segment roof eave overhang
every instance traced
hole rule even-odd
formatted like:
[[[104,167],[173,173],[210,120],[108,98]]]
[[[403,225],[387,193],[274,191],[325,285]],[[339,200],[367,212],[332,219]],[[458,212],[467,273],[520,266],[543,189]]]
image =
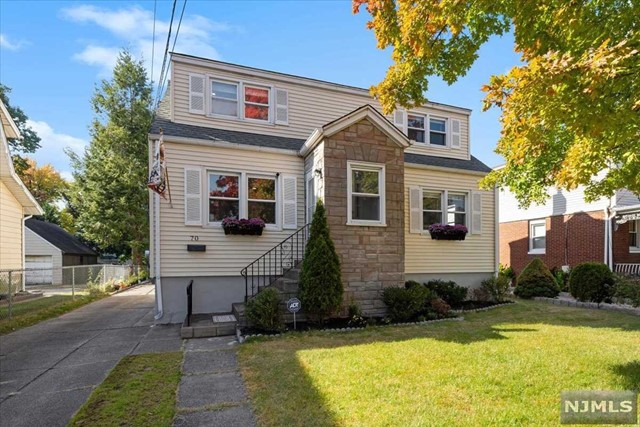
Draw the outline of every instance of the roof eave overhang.
[[[330,137],[350,126],[366,118],[400,147],[404,149],[410,146],[409,139],[399,130],[375,109],[369,105],[365,105],[326,125],[321,128],[315,129],[305,142],[300,150],[300,155],[304,157],[312,150],[326,137]]]

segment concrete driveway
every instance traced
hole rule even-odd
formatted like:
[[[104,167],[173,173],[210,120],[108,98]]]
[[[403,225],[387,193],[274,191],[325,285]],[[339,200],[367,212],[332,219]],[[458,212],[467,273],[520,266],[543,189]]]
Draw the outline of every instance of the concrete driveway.
[[[154,289],[152,285],[143,285],[93,303],[59,317],[19,331],[0,337],[0,426],[64,426],[87,399],[93,389],[105,379],[109,372],[124,355],[152,352],[179,351],[182,347],[179,325],[165,326],[153,326]]]

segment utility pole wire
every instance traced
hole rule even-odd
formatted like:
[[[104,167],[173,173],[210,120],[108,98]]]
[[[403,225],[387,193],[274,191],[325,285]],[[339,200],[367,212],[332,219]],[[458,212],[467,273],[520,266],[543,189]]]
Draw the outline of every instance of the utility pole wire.
[[[161,70],[156,97],[155,108],[156,110],[160,100],[160,95],[161,83],[164,77],[168,53],[170,42],[171,35],[173,22],[174,19],[177,0],[173,0],[172,12],[168,32],[164,55]]]

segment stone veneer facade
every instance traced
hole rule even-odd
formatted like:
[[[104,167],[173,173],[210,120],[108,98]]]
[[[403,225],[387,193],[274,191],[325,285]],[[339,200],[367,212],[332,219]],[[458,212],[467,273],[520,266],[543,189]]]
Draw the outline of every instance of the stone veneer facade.
[[[335,134],[324,139],[324,166],[323,175],[326,212],[331,235],[341,262],[341,269],[345,291],[344,306],[348,305],[352,300],[358,303],[366,315],[379,315],[385,313],[386,308],[382,301],[382,290],[386,287],[404,285],[404,149],[365,118]],[[347,225],[347,161],[354,161],[385,164],[386,226],[365,226]]]

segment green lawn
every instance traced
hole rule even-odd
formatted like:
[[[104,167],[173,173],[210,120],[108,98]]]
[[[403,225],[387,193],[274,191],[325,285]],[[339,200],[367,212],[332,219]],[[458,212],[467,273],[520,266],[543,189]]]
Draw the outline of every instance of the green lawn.
[[[27,300],[12,304],[12,319],[8,320],[8,305],[4,304],[0,306],[0,335],[6,334],[14,331],[40,322],[58,316],[104,297],[106,295],[87,296],[89,295],[77,296],[73,299],[71,295],[57,295]]]
[[[341,334],[335,333],[289,334],[277,339],[266,339],[242,345],[239,350],[239,360],[260,424],[266,426],[295,425],[334,426],[555,425],[559,424],[559,398],[561,390],[584,389],[640,389],[640,317],[604,311],[570,308],[531,301],[520,301],[516,304],[485,312],[466,314],[464,322],[445,322],[418,326],[373,328],[360,332]]]
[[[87,401],[70,422],[68,426],[138,426],[142,427],[153,426],[170,426],[174,417],[177,388],[181,375],[182,351],[171,353],[147,354],[124,357],[112,371],[102,384],[95,389]]]

